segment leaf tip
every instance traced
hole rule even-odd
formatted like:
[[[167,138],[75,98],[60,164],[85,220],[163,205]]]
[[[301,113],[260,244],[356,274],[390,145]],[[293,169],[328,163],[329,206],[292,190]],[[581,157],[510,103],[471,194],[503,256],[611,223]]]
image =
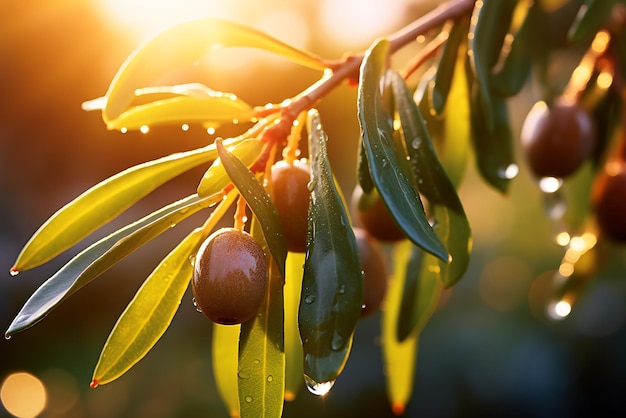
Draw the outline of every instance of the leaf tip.
[[[19,274],[20,270],[17,265],[17,264],[15,265],[9,269],[9,274],[14,277],[15,276],[17,276]]]
[[[89,385],[91,389],[94,389],[99,386],[99,384],[98,380],[94,378],[90,383]]]
[[[405,411],[405,407],[404,403],[395,401],[392,405],[392,410],[393,414],[397,416],[401,416],[404,415]]]

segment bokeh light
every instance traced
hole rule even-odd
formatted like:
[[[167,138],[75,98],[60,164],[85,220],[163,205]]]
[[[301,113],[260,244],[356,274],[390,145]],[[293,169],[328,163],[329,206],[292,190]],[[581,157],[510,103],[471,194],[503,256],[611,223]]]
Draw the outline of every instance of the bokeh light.
[[[47,396],[45,387],[39,379],[30,373],[22,372],[15,372],[5,378],[0,389],[0,398],[5,409],[14,416],[20,418],[33,418],[40,414],[45,408]]]

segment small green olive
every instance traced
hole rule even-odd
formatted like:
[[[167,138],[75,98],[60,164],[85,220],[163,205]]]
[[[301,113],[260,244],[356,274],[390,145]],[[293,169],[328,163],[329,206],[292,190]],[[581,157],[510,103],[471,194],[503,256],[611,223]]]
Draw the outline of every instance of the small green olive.
[[[545,102],[539,101],[532,107],[523,124],[521,132],[521,144],[528,163],[533,173],[538,177],[553,177],[560,178],[565,177],[575,172],[590,155],[593,149],[595,141],[595,131],[593,121],[587,112],[576,103],[561,98],[556,100],[549,107]]]
[[[222,228],[209,236],[200,247],[196,257],[192,285],[192,290],[196,304],[199,310],[212,321],[222,324],[229,325],[245,322],[253,317],[258,311],[265,297],[268,281],[268,277],[265,254],[259,244],[247,232],[232,228]]]
[[[306,246],[308,223],[308,210],[310,193],[308,186],[310,179],[310,167],[306,160],[296,160],[292,162],[280,161],[273,165],[271,170],[272,182],[272,200],[278,212],[288,250],[294,252],[305,252]]]
[[[388,283],[388,268],[386,259],[379,243],[364,230],[360,228],[353,228],[357,245],[364,276],[364,286],[363,307],[361,311],[361,317],[365,317],[373,313],[378,310],[385,296]]]

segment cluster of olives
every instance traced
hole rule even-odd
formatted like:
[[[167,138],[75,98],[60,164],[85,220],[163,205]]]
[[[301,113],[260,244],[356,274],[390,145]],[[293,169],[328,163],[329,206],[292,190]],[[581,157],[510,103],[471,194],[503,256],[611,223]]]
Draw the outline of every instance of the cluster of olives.
[[[195,261],[192,289],[197,308],[214,322],[227,325],[241,323],[253,318],[262,305],[268,284],[267,260],[263,250],[253,237],[244,230],[233,228],[223,228],[211,234],[199,249]],[[375,203],[366,209],[356,209],[357,221],[363,228],[353,228],[364,274],[364,295],[361,316],[365,317],[379,308],[386,292],[388,276],[387,262],[378,240],[387,241],[396,241],[404,238],[404,234],[395,224],[383,203],[378,198]],[[271,196],[278,213],[288,250],[292,252],[305,252],[307,243],[310,170],[308,162],[304,159],[291,161],[282,160],[273,165],[271,172]]]
[[[591,155],[596,144],[596,134],[593,120],[589,113],[575,101],[559,97],[550,106],[542,101],[535,104],[527,115],[522,128],[521,136],[522,148],[530,169],[534,175],[540,178],[547,177],[564,178],[574,173]],[[592,190],[592,201],[598,228],[603,235],[617,242],[626,242],[626,201],[623,197],[626,193],[626,162],[622,155],[609,158],[595,177]],[[626,136],[621,140],[626,143]]]

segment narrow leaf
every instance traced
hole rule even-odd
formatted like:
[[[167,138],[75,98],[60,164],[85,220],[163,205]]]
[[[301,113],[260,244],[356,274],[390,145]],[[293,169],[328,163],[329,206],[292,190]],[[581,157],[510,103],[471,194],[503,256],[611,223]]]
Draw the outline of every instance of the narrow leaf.
[[[146,280],[120,317],[105,344],[94,372],[93,383],[99,385],[108,383],[118,378],[146,355],[168,328],[179,306],[193,273],[192,259],[200,245],[235,200],[237,193],[233,190],[213,211],[204,227],[195,229],[165,257]]]
[[[70,260],[56,273],[39,287],[27,301],[11,324],[6,332],[8,336],[30,327],[41,320],[55,307],[79,289],[87,284],[135,250],[181,221],[221,199],[221,195],[202,199],[195,195],[189,197],[169,205],[127,226],[96,242]]]
[[[228,151],[222,144],[219,139],[216,142],[219,157],[228,175],[235,186],[245,199],[252,212],[259,218],[263,233],[271,253],[278,266],[280,272],[284,278],[285,266],[285,261],[287,254],[287,250],[281,227],[280,221],[277,210],[273,204],[269,195],[253,174],[242,161]]]
[[[413,331],[402,343],[398,340],[396,331],[399,318],[399,312],[409,260],[413,246],[410,242],[405,241],[394,247],[392,254],[394,270],[390,285],[382,308],[382,343],[384,367],[388,396],[391,402],[393,411],[396,415],[402,415],[413,391],[413,386],[417,357],[418,333]]]
[[[589,40],[607,23],[610,18],[611,12],[615,4],[619,3],[619,0],[586,0],[580,8],[575,20],[572,25],[568,33],[568,37],[571,42],[579,42],[585,40]]]
[[[220,190],[226,187],[231,181],[219,157],[212,164],[203,176],[198,186],[197,190],[198,196],[207,196],[215,193],[215,189]],[[246,167],[250,167],[259,157],[262,151],[262,143],[258,140],[250,138],[232,146],[227,148],[229,152],[238,158]]]
[[[425,250],[444,260],[448,260],[448,254],[427,220],[419,195],[400,168],[393,141],[393,130],[391,117],[382,110],[381,94],[379,88],[384,71],[384,63],[386,59],[389,43],[381,39],[367,53],[361,68],[360,82],[358,96],[358,114],[373,181],[380,195],[399,226],[411,241]]]
[[[186,152],[178,153],[132,167],[113,176],[94,186],[63,207],[48,219],[29,240],[19,255],[12,270],[17,271],[29,269],[44,263],[83,239],[98,228],[111,220],[142,198],[169,180],[197,166],[208,162],[216,157],[215,146],[210,146]],[[232,143],[239,140],[233,138]]]
[[[297,253],[289,252],[286,261],[286,272],[284,290],[285,341],[285,400],[290,402],[294,400],[304,381],[303,376],[303,350],[298,327],[298,311],[302,287],[303,269],[305,261],[305,253]]]
[[[215,95],[207,97],[201,97],[185,96],[168,98],[154,101],[150,103],[132,107],[107,123],[107,129],[118,130],[124,128],[130,130],[136,130],[145,125],[150,126],[179,123],[210,123],[215,125],[236,120],[242,122],[251,121],[254,116],[254,109],[242,100],[230,95]]]
[[[239,405],[238,378],[238,366],[240,330],[241,325],[223,325],[216,323],[212,323],[212,347],[211,352],[213,376],[217,387],[218,392],[228,411],[231,418],[240,418]]]
[[[424,121],[411,93],[403,79],[396,73],[391,73],[392,85],[396,102],[396,106],[413,174],[416,180],[418,189],[428,200],[432,207],[433,222],[438,226],[434,228],[440,241],[444,244],[450,257],[444,264],[446,272],[444,284],[450,286],[456,283],[463,276],[469,264],[471,245],[471,234],[470,225],[454,186],[447,175],[437,156]]]
[[[311,109],[307,125],[309,135],[309,149],[311,157],[311,196],[309,206],[309,223],[305,264],[299,313],[299,324],[304,354],[304,371],[309,388],[316,392],[323,383],[327,389],[342,371],[350,351],[354,330],[360,314],[363,295],[363,279],[356,242],[345,207],[335,185],[326,150],[327,137],[322,127],[317,111]]]
[[[229,47],[248,47],[260,49],[283,56],[296,63],[318,70],[325,70],[325,65],[320,58],[306,51],[293,47],[252,28],[216,18],[204,18],[179,24],[166,29],[133,52],[121,66],[108,88],[103,116],[105,123],[115,120],[124,112],[134,96],[136,89],[146,87],[168,72],[184,65],[190,65],[212,50]]]
[[[239,352],[238,381],[241,417],[266,418],[281,418],[284,401],[284,383],[285,363],[284,340],[283,289],[284,277],[278,269],[272,259],[268,255],[269,274],[269,285],[264,302],[257,316],[251,320],[241,325],[241,334]],[[262,243],[267,255],[267,245],[256,216],[252,224],[252,236]]]

